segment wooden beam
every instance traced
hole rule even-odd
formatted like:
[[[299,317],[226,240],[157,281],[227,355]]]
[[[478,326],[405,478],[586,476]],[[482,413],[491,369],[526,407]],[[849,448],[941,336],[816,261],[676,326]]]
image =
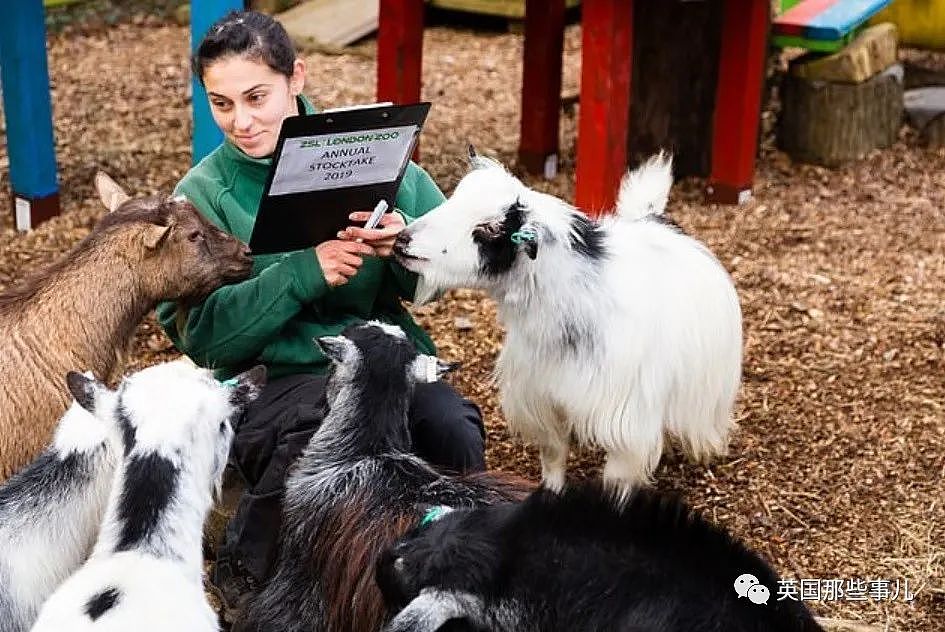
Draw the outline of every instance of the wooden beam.
[[[401,104],[418,102],[420,98],[422,63],[422,51],[424,12],[423,0],[380,0],[377,64],[377,101],[390,101]]]
[[[221,144],[224,136],[213,119],[206,93],[197,76],[192,78],[192,115],[193,119],[192,164],[195,164]],[[212,24],[231,11],[244,9],[244,0],[191,0],[191,52],[195,52]]]
[[[0,23],[0,67],[8,149],[12,208],[17,230],[28,231],[60,211],[47,56],[43,0],[19,0],[5,5],[4,15]]]
[[[750,199],[757,151],[770,17],[770,0],[725,0],[712,146],[712,167],[707,190],[707,201],[740,205]]]
[[[519,160],[528,172],[552,178],[556,175],[559,144],[560,96],[562,80],[562,61],[566,0],[525,0],[525,23]]]
[[[579,127],[578,131],[575,199],[578,207],[595,217],[606,211],[612,210],[620,180],[627,166],[627,147],[632,59],[633,0],[585,0],[582,10],[582,60]]]

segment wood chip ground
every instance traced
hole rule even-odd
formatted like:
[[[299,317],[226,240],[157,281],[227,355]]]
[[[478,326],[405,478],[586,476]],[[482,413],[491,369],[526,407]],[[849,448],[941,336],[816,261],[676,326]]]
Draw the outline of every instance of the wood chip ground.
[[[700,180],[687,180],[675,186],[668,212],[686,231],[707,243],[734,276],[745,314],[745,380],[737,405],[738,428],[728,457],[708,467],[692,465],[669,453],[664,459],[656,483],[660,489],[677,492],[770,559],[786,578],[819,580],[854,579],[906,580],[917,598],[876,601],[824,600],[810,605],[820,615],[878,625],[880,629],[938,632],[945,622],[945,377],[945,151],[920,148],[913,133],[904,127],[895,146],[835,171],[799,165],[771,148],[772,110],[764,114],[765,140],[755,183],[755,199],[745,207],[707,206],[702,201]],[[28,235],[16,235],[6,212],[0,221],[0,288],[61,255],[83,236],[102,211],[90,188],[95,169],[105,169],[135,193],[168,191],[191,164],[187,29],[140,22],[91,32],[78,31],[50,37],[50,64],[64,214]],[[466,143],[514,166],[519,117],[522,36],[437,27],[425,33],[423,97],[435,103],[422,139],[422,163],[445,190],[450,191],[463,173]],[[493,304],[477,292],[456,290],[439,302],[414,311],[437,340],[442,356],[464,365],[451,379],[483,408],[488,424],[489,466],[537,477],[535,452],[508,437],[489,375],[503,340]],[[373,101],[375,43],[367,41],[341,56],[308,55],[308,92],[319,104],[335,106]],[[553,182],[526,179],[533,186],[572,200],[576,107],[562,115],[562,169]],[[138,329],[131,369],[174,357],[173,348],[150,317]],[[580,29],[572,26],[567,30],[564,94],[576,93],[580,67]],[[599,456],[574,455],[571,472],[585,476],[598,473]],[[9,188],[5,147],[0,147],[0,190]],[[921,62],[945,67],[945,55],[922,54]]]

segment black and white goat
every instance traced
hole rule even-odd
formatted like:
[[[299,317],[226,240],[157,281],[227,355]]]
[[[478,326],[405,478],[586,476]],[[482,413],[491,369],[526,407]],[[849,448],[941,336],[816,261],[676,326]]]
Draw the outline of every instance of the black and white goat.
[[[376,577],[390,609],[400,611],[387,626],[387,632],[481,631],[500,632],[599,632],[813,632],[821,630],[802,602],[775,599],[778,577],[763,560],[719,528],[692,514],[682,502],[646,489],[636,490],[618,510],[611,493],[602,492],[600,485],[582,485],[557,494],[543,488],[521,503],[450,512],[428,525],[419,527],[379,559]]]
[[[33,632],[108,632],[186,630],[190,632],[218,631],[217,616],[207,601],[202,584],[202,527],[223,474],[234,430],[232,425],[244,406],[257,395],[266,374],[261,366],[238,377],[235,389],[216,382],[210,372],[178,361],[150,367],[126,378],[115,394],[89,378],[83,384],[97,416],[116,415],[121,429],[125,457],[117,469],[104,520],[90,559],[43,604]],[[106,395],[115,402],[110,409],[99,402]]]
[[[649,480],[662,454],[665,434],[673,436],[692,457],[702,459],[726,452],[732,420],[731,411],[740,380],[742,339],[740,303],[729,275],[705,246],[684,234],[662,217],[672,180],[670,159],[658,155],[623,180],[615,215],[596,222],[557,198],[529,189],[496,162],[471,154],[473,166],[447,201],[403,230],[393,250],[404,267],[421,275],[416,300],[422,303],[444,288],[459,287],[485,288],[497,300],[500,318],[507,333],[496,367],[503,411],[511,429],[539,446],[545,486],[557,490],[563,488],[570,437],[606,449],[605,479],[626,490]]]
[[[83,403],[73,402],[58,423],[52,442],[31,464],[5,481],[0,488],[0,632],[25,632],[30,629],[42,604],[66,578],[82,565],[90,553],[102,521],[121,451],[121,440],[115,417],[107,412],[98,418],[84,408],[94,409],[94,402],[88,400],[82,387],[85,377],[70,372],[66,380],[70,388]]]
[[[296,632],[377,632],[389,616],[373,577],[376,557],[420,520],[431,506],[470,507],[524,497],[528,485],[498,474],[453,478],[438,473],[421,459],[408,453],[410,446],[407,415],[415,384],[435,381],[449,367],[434,357],[420,354],[399,328],[376,322],[347,327],[342,336],[320,338],[318,343],[333,363],[327,386],[328,413],[287,480],[279,555],[273,576],[264,590],[249,605],[237,630]]]

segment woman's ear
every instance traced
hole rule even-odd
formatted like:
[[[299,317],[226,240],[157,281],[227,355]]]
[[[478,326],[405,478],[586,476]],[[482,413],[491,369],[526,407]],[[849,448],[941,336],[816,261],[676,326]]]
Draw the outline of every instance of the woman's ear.
[[[293,96],[297,96],[302,93],[304,87],[306,67],[305,62],[302,58],[296,58],[293,67],[293,73],[289,80],[290,92]]]

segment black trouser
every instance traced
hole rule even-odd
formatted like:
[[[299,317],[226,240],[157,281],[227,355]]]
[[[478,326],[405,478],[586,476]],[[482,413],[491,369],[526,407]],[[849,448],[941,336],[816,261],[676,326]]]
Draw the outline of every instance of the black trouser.
[[[299,456],[322,421],[325,409],[325,376],[305,374],[282,377],[269,382],[260,395],[248,408],[234,440],[230,460],[244,478],[247,488],[238,503],[236,513],[227,526],[225,537],[217,556],[222,572],[233,572],[232,566],[240,567],[259,583],[267,578],[275,559],[278,534],[281,526],[281,508],[287,471]],[[409,413],[409,426],[414,452],[435,466],[454,472],[484,471],[484,431],[480,410],[475,404],[463,398],[447,383],[417,384]]]

